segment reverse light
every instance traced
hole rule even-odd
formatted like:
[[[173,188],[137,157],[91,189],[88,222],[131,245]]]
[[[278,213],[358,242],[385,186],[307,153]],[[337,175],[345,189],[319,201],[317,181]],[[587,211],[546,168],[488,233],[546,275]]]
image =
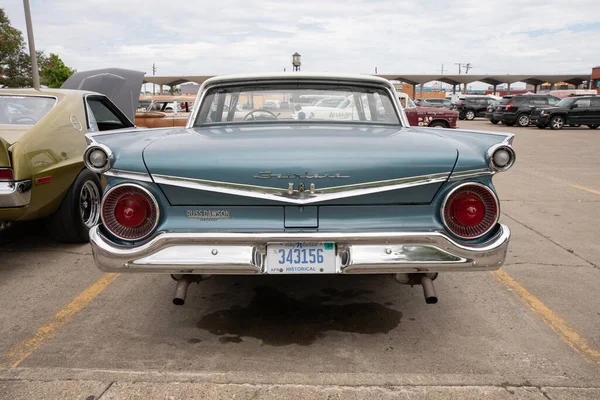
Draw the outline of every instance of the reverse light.
[[[14,180],[13,171],[11,168],[0,168],[0,181],[12,181]]]
[[[514,108],[514,104],[507,104],[505,108],[506,111],[509,111],[513,106]]]
[[[114,235],[120,239],[129,241],[140,240],[148,236],[156,227],[158,223],[159,213],[158,204],[152,194],[146,189],[139,185],[133,184],[121,184],[109,189],[103,197],[101,209],[101,217],[105,228]]]
[[[496,196],[489,188],[482,184],[476,183],[466,183],[458,186],[451,191],[446,198],[442,207],[442,220],[447,229],[454,235],[464,239],[473,239],[483,236],[493,228],[499,219],[499,204]]]
[[[489,158],[489,166],[492,171],[498,172],[502,172],[507,170],[512,167],[516,159],[516,154],[514,150],[511,146],[503,144],[499,144],[491,147],[486,154]]]
[[[110,162],[110,158],[112,153],[108,147],[100,144],[91,144],[85,151],[83,157],[84,163],[88,169],[92,171],[92,172],[101,173],[108,171],[111,167]]]

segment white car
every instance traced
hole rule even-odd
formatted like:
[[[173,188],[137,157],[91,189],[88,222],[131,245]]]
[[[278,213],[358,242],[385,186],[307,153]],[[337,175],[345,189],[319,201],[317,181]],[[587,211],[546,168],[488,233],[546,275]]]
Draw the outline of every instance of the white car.
[[[293,119],[308,119],[331,120],[360,120],[358,110],[355,104],[355,95],[348,95],[337,107],[319,106],[301,106],[297,105],[293,115]],[[370,111],[366,103],[363,103],[363,109],[366,116],[370,119]]]

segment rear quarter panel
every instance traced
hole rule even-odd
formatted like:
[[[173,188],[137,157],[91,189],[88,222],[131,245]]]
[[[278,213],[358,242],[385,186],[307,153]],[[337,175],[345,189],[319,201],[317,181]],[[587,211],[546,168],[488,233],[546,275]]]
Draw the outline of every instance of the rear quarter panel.
[[[47,216],[56,210],[78,173],[84,168],[82,155],[87,145],[85,138],[86,126],[82,94],[74,94],[60,98],[56,106],[23,136],[14,146],[12,153],[13,167],[16,180],[31,179],[33,184],[31,198],[26,215],[23,219],[32,219]],[[36,184],[36,178],[52,177],[49,183]]]

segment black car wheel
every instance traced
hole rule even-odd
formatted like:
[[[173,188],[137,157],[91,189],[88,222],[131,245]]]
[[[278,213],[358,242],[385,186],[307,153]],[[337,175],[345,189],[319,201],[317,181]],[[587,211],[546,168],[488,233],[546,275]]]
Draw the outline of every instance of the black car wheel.
[[[499,122],[499,121],[494,119],[490,119],[490,122],[493,124],[498,124]]]
[[[474,119],[476,115],[474,110],[467,110],[465,113],[465,119],[468,120],[472,120]]]
[[[89,241],[89,229],[100,221],[100,204],[102,191],[98,175],[84,168],[79,174],[68,191],[57,211],[52,215],[46,219],[46,226],[51,236],[62,242],[71,242],[84,243]]]
[[[555,130],[559,130],[563,128],[565,123],[565,121],[563,117],[559,116],[556,116],[551,119],[549,124],[551,129]]]
[[[592,125],[587,125],[589,129],[597,129],[600,125],[596,124],[590,124]]]
[[[434,122],[429,124],[428,127],[433,128],[449,128],[449,124],[445,122],[440,121],[436,121]]]
[[[530,121],[530,116],[526,114],[522,114],[517,118],[517,122],[518,126],[522,127],[526,127],[529,125]]]

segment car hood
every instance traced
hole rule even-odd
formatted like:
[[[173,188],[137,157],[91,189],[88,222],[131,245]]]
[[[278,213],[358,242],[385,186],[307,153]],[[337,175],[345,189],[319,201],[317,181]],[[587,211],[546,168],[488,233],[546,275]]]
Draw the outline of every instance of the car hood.
[[[237,204],[251,197],[252,205],[277,202],[303,204],[324,201],[337,204],[352,204],[429,203],[455,166],[458,152],[451,140],[435,132],[383,127],[366,127],[362,125],[345,126],[328,124],[295,126],[261,124],[257,126],[189,129],[157,138],[144,149],[143,158],[149,172],[161,187],[172,204]],[[294,198],[285,194],[292,184],[294,193],[302,183],[307,193]],[[308,193],[312,184],[317,192],[324,191],[336,196],[312,196]],[[281,197],[265,196],[257,193],[275,193]],[[422,183],[431,177],[432,184]],[[392,184],[406,183],[401,188]]]

